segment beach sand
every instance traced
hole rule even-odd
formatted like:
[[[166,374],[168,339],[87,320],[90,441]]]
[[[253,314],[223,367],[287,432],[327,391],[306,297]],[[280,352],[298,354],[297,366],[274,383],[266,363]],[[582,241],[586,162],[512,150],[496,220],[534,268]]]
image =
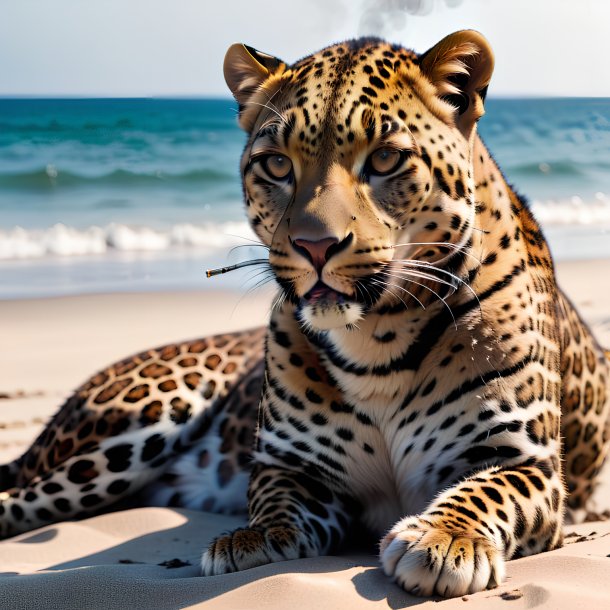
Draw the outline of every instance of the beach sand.
[[[201,550],[212,537],[241,523],[240,519],[174,509],[148,508],[117,512],[77,522],[57,524],[0,543],[0,608],[175,608],[206,607],[226,610],[240,608],[401,608],[413,605],[430,606],[437,603],[408,596],[382,574],[373,555],[349,555],[285,562],[226,576],[196,578]],[[0,464],[20,455],[67,394],[98,368],[131,353],[168,342],[263,324],[269,310],[269,299],[258,295],[244,297],[233,293],[204,292],[200,293],[175,293],[117,294],[17,301],[0,301],[0,334],[2,346],[0,365]],[[444,607],[495,608],[610,608],[610,522],[594,522],[566,528],[566,545],[557,551],[508,562],[506,582],[497,589],[442,602]],[[602,345],[610,347],[610,261],[563,262],[558,269],[559,281],[593,328]],[[597,510],[610,509],[610,472],[607,467],[597,498]]]

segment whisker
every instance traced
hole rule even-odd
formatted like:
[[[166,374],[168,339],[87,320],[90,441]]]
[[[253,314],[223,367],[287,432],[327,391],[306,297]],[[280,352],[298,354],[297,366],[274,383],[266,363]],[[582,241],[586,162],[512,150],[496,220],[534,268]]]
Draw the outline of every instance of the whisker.
[[[238,307],[247,296],[251,294],[256,290],[260,289],[274,279],[274,275],[260,279],[244,293],[240,297],[235,305],[231,314],[232,317]],[[259,273],[263,273],[268,270],[264,270]]]
[[[447,286],[452,289],[451,295],[455,294],[457,287],[453,284],[429,274],[422,271],[403,269],[396,269],[393,270],[395,274],[405,278],[408,276],[417,277],[423,280],[429,280],[433,282]]]
[[[368,296],[368,300],[372,303],[373,299],[371,294],[366,285],[357,280],[357,282],[356,282],[359,287],[364,300],[366,301]]]
[[[410,274],[423,279],[427,279],[447,286],[453,289],[453,294],[458,288],[452,283],[440,278],[437,278],[436,276],[417,270],[403,268],[395,270],[394,269],[395,273]]]
[[[424,310],[426,309],[425,305],[411,292],[402,286],[400,286],[397,284],[391,284],[391,285],[396,287],[405,292],[415,300],[422,308]],[[382,272],[383,274],[389,276],[387,277],[393,278],[394,276],[393,275],[386,272]],[[406,278],[400,278],[403,280]],[[384,281],[386,280],[382,280],[380,281]]]
[[[229,233],[223,233],[224,235],[238,239],[240,239],[252,242],[254,245],[266,248],[268,251],[271,247],[267,245],[263,242],[257,239],[248,237],[242,235]],[[244,244],[244,246],[246,245],[248,244]]]
[[[407,266],[423,267],[427,269],[448,275],[464,286],[473,296],[476,300],[481,311],[482,311],[480,300],[478,295],[466,280],[444,269],[435,266],[430,263],[422,261],[416,261],[405,259],[401,260],[399,259],[392,262]],[[434,281],[441,281],[440,279],[434,278]]]
[[[278,109],[271,107],[275,105],[272,104],[271,106],[265,103],[265,104],[253,101],[247,101],[245,105],[257,105],[267,109],[275,113],[280,119],[283,123],[287,125],[288,123],[287,119],[277,110]]]
[[[233,252],[240,248],[247,248],[264,247],[260,244],[239,244],[230,248],[229,253],[228,251],[228,256],[232,256]]]
[[[448,310],[453,320],[456,331],[458,329],[457,322],[451,308],[444,298],[442,297],[430,287],[426,285],[411,279],[405,277],[404,279],[407,281],[420,286],[425,289],[426,289],[436,296],[445,306]],[[415,273],[412,274],[416,277]],[[403,273],[408,273],[407,271]]]
[[[380,280],[371,279],[372,282],[387,289],[390,294],[402,302],[406,309],[410,309],[402,298],[391,290],[391,288],[397,288],[409,294],[413,298],[425,309],[423,305],[414,295],[404,288],[395,284]]]

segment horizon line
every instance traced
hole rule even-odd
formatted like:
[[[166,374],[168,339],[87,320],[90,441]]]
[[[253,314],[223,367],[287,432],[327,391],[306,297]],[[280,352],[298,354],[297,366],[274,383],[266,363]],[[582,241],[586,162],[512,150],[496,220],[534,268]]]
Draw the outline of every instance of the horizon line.
[[[40,94],[17,93],[13,94],[0,93],[0,100],[101,100],[105,99],[110,100],[202,100],[235,101],[230,95],[214,94],[159,94],[125,95],[91,94],[66,93]],[[555,94],[543,94],[511,93],[509,94],[489,94],[486,99],[603,99],[610,99],[610,95],[577,95]]]

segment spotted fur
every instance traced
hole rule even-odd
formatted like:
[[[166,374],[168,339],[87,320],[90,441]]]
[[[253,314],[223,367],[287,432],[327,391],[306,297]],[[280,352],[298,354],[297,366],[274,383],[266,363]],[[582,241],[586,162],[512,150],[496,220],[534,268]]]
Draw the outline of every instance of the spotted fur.
[[[236,513],[248,506],[248,526],[216,539],[203,554],[202,571],[207,575],[240,570],[275,561],[324,554],[342,546],[358,525],[381,537],[380,558],[385,572],[406,590],[419,595],[457,596],[501,583],[506,559],[559,547],[566,502],[573,516],[585,510],[608,448],[608,363],[601,349],[557,284],[549,248],[527,205],[508,184],[476,132],[493,66],[492,50],[480,33],[465,31],[451,35],[423,55],[370,38],[333,45],[292,65],[241,44],[228,49],[224,76],[239,104],[239,121],[248,135],[241,166],[247,214],[257,235],[269,249],[269,263],[281,290],[268,329],[223,336],[149,351],[101,372],[71,397],[27,453],[2,471],[1,532],[6,535],[94,511],[137,493],[140,501]]]

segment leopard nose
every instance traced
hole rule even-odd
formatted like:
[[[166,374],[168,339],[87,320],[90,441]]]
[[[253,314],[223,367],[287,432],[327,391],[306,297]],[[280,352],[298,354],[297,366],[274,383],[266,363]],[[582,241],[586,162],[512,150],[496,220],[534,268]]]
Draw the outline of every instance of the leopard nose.
[[[333,237],[325,238],[320,240],[314,241],[298,238],[292,241],[293,248],[310,261],[319,273],[330,258],[342,250],[350,244],[352,239],[351,232],[347,237],[340,242],[337,238]]]

